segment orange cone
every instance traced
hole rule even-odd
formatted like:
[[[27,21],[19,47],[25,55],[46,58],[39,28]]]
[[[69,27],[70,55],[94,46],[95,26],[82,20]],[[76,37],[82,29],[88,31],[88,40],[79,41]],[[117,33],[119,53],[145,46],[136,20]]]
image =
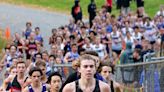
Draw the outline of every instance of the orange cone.
[[[10,31],[10,28],[8,26],[5,31],[5,36],[7,40],[10,39],[10,33],[11,35]]]

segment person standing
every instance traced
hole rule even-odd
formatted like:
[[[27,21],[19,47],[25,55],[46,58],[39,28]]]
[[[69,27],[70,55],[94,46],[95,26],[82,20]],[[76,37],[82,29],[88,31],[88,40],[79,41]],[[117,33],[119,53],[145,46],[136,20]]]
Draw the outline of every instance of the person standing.
[[[112,11],[112,0],[106,0],[106,4],[107,12],[111,13]]]
[[[82,9],[79,3],[80,1],[79,0],[75,0],[75,4],[72,8],[72,9],[71,13],[73,18],[74,18],[75,22],[76,24],[78,20],[82,20]]]
[[[121,9],[122,0],[117,0],[116,3],[117,4],[116,7],[117,9]]]
[[[132,0],[120,0],[122,1],[121,8],[121,12],[125,15],[127,15],[130,11],[130,7],[129,9],[130,5],[130,1]]]
[[[91,0],[91,2],[88,6],[89,19],[90,27],[91,28],[93,24],[92,21],[95,17],[96,15],[96,8],[97,10],[96,4],[94,0]]]
[[[136,4],[138,9],[141,8],[145,7],[144,6],[144,0],[136,0]]]

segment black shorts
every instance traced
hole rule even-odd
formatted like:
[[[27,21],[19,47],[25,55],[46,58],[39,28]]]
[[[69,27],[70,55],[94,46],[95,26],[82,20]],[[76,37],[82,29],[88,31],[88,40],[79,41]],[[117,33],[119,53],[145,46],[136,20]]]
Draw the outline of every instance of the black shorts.
[[[137,1],[137,7],[144,7],[144,1],[138,0]]]
[[[164,34],[162,35],[161,36],[161,41],[164,42]]]
[[[122,50],[111,50],[114,52],[118,55],[120,55]]]
[[[150,41],[151,46],[152,45],[156,43],[156,41]]]
[[[112,11],[112,7],[108,6],[106,7],[107,11],[107,12],[111,13]]]

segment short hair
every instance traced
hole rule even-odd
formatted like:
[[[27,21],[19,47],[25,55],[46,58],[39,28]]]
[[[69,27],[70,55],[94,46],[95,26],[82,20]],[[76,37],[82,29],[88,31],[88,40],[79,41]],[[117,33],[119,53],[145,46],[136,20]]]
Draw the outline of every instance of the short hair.
[[[45,52],[45,54],[49,55],[47,50],[46,50],[42,52],[42,56]]]
[[[13,62],[14,59],[18,59],[18,57],[14,57],[11,59]]]
[[[81,61],[84,60],[93,60],[95,64],[95,68],[96,66],[96,61],[97,61],[93,56],[88,54],[83,54],[85,55],[81,55],[79,59],[79,67],[81,65]]]
[[[56,56],[54,55],[49,55],[49,58],[53,57],[55,60]]]
[[[17,46],[12,44],[10,46],[10,50],[12,46],[13,48],[13,45],[16,49],[17,51]]]
[[[38,61],[35,63],[36,68],[37,67],[43,66],[46,67],[46,63],[42,60]]]
[[[32,26],[32,23],[30,22],[26,22],[26,27],[29,23],[30,26]]]
[[[35,56],[35,59],[37,55],[40,55],[42,59],[42,54],[41,53],[37,53],[33,56]]]
[[[12,69],[16,68],[16,66],[12,66],[9,68],[9,72],[11,72]]]
[[[139,49],[134,49],[133,54],[135,52],[139,54],[140,55],[141,54],[141,50]]]
[[[97,56],[98,58],[98,53],[94,51],[85,51],[84,54],[89,54],[90,55]]]
[[[71,47],[76,46],[78,45],[75,43],[74,42],[71,46]]]
[[[86,26],[82,26],[79,28],[83,29],[82,28],[86,29]]]
[[[93,31],[90,31],[89,34],[93,33],[96,37],[97,33]]]
[[[18,65],[19,64],[25,64],[26,67],[26,63],[23,61],[18,61],[16,64],[16,68]]]
[[[103,67],[106,66],[110,67],[112,70],[111,69],[112,74],[114,74],[114,70],[115,66],[110,63],[112,62],[105,62],[101,63],[101,64],[98,70],[99,74],[101,72]]]
[[[59,76],[62,81],[62,76],[57,72],[51,72],[48,78],[47,83],[50,83],[52,79],[53,76]]]
[[[83,53],[83,56],[84,54],[93,56],[96,59],[96,62],[100,62],[101,61],[98,55],[98,53],[94,51],[86,51]],[[95,57],[96,57],[96,58]]]
[[[29,72],[29,76],[32,76],[33,72],[37,72],[36,71],[40,72],[41,76],[43,75],[43,74],[40,68],[36,67],[32,67]]]
[[[75,39],[75,36],[74,35],[70,35],[69,38],[71,39]]]
[[[63,43],[63,37],[59,35],[58,36],[57,35],[55,39],[56,41],[58,37],[60,37]]]
[[[139,26],[134,26],[133,29],[139,29]]]
[[[35,30],[38,30],[36,29],[40,30],[40,28],[39,27],[35,27]]]
[[[114,18],[117,17],[113,14],[112,13],[111,18]]]

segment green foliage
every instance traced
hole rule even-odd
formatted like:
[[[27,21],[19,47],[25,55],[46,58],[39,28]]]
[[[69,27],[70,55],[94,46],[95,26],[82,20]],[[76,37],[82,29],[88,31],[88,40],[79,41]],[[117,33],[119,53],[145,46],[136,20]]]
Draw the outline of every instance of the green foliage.
[[[7,40],[5,40],[5,39],[2,35],[2,30],[0,28],[0,53],[1,53],[3,48],[6,46]],[[0,56],[1,56],[1,55],[0,54]]]
[[[47,9],[51,9],[55,11],[66,12],[68,14],[70,14],[71,8],[73,6],[74,2],[74,0],[5,0],[3,1],[17,4],[21,4],[34,5],[49,8]],[[164,4],[164,0],[144,0],[145,2],[145,9],[146,13],[152,17],[153,17],[155,13],[159,10],[159,6],[162,4]],[[87,7],[90,2],[90,0],[80,0],[80,4],[81,4],[84,15],[87,16],[88,12],[87,14]],[[95,0],[98,8],[100,8],[104,3],[105,5],[105,0]],[[113,12],[111,12],[117,15],[119,14],[119,11],[117,10],[116,9],[115,1],[117,0],[113,0]],[[134,12],[136,9],[136,5],[135,0],[132,0],[131,4],[131,8]]]

